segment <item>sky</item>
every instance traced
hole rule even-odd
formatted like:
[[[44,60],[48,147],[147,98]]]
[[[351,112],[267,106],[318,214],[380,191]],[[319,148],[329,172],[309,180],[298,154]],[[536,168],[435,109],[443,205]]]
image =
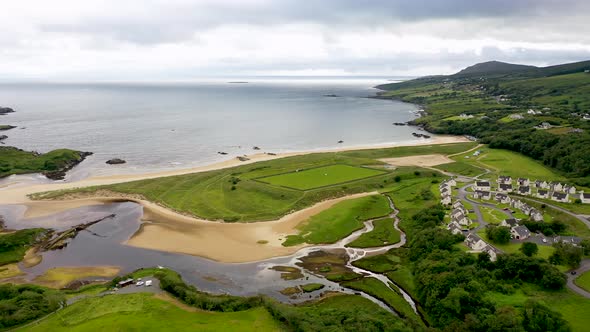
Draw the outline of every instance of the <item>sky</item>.
[[[289,76],[414,76],[437,74],[450,74],[475,63],[494,60],[543,66],[590,59],[590,0],[307,0],[0,0],[0,80],[190,80],[202,77]]]

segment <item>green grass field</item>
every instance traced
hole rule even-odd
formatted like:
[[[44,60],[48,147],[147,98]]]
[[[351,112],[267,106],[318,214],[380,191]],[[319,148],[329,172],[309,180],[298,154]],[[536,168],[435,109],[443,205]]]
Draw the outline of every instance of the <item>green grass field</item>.
[[[517,153],[506,150],[484,148],[479,149],[484,153],[477,157],[472,156],[472,153],[461,154],[451,158],[459,162],[466,163],[475,166],[483,167],[489,169],[497,175],[508,175],[514,178],[523,177],[533,180],[538,178],[547,181],[555,180],[564,182],[565,178],[539,162]],[[469,155],[469,159],[464,157]]]
[[[434,168],[447,172],[466,176],[471,177],[476,176],[485,172],[484,170],[473,165],[473,164],[461,161],[451,163],[434,166]]]
[[[335,185],[378,175],[385,173],[384,171],[347,165],[331,165],[322,167],[314,168],[303,170],[298,170],[294,172],[266,177],[257,179],[260,181],[274,185],[292,188],[302,190],[306,190]]]
[[[328,243],[333,243],[345,237],[355,231],[363,227],[363,221],[374,218],[385,216],[390,212],[389,202],[383,195],[374,195],[341,202],[340,202],[305,221],[298,226],[299,234],[288,236],[283,245],[290,246],[305,243],[313,244]]]
[[[0,146],[0,178],[13,174],[33,173],[58,170],[68,163],[75,161],[80,159],[80,153],[76,151],[67,149],[60,149],[51,151],[44,154],[37,154],[33,152],[25,151],[12,147],[8,147]]]
[[[360,248],[375,247],[392,244],[396,243],[400,241],[400,232],[394,228],[393,223],[394,221],[390,218],[386,218],[377,220],[373,221],[374,228],[371,232],[363,234],[357,239],[350,243],[348,246]]]
[[[20,230],[10,233],[0,233],[0,266],[7,264],[20,262],[23,258],[27,250],[35,243],[36,239],[45,230],[36,228],[34,229],[28,229]]]
[[[152,294],[138,294],[110,295],[102,297],[84,299],[60,311],[33,325],[20,329],[22,331],[163,331],[283,331],[283,327],[263,308],[257,308],[239,312],[227,313],[208,312],[182,308],[170,302],[157,298]]]
[[[590,271],[587,271],[576,278],[574,282],[575,282],[575,284],[589,292],[590,292]]]
[[[483,206],[479,206],[479,208],[482,214],[485,221],[491,224],[499,224],[504,220],[509,218],[509,216],[495,209]]]
[[[273,220],[294,211],[300,210],[323,200],[356,193],[385,190],[397,182],[393,181],[398,175],[402,183],[418,178],[430,177],[432,171],[409,167],[379,171],[359,167],[363,165],[378,165],[383,164],[375,159],[382,158],[433,153],[449,154],[456,153],[472,148],[476,143],[459,143],[429,146],[417,146],[332,153],[321,153],[283,158],[212,171],[122,183],[100,187],[83,188],[66,191],[46,193],[35,197],[52,198],[71,192],[91,194],[98,189],[105,189],[126,194],[138,194],[149,200],[174,210],[210,220],[224,220],[230,222],[243,222]],[[286,174],[298,170],[333,166],[335,165],[347,165],[336,169],[346,169],[348,175],[361,173],[377,175],[350,182],[303,191],[264,183],[256,179]],[[421,170],[421,175],[414,175],[415,170]]]

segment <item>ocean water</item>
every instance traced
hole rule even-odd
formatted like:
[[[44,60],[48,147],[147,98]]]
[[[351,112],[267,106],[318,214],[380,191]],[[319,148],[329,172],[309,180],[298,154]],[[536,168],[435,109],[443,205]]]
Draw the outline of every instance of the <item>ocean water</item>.
[[[0,84],[0,105],[14,108],[17,112],[0,117],[0,124],[10,124],[20,127],[3,133],[9,136],[5,141],[6,145],[43,152],[58,148],[70,148],[95,153],[72,172],[75,177],[193,167],[257,152],[283,152],[410,142],[417,140],[410,135],[415,129],[404,126],[393,126],[392,122],[405,122],[416,117],[417,106],[401,102],[366,98],[378,92],[372,86],[388,82],[385,78],[341,79],[327,79],[257,78],[238,84],[221,79],[187,83],[27,84]],[[125,165],[109,166],[104,161],[115,157],[127,160]],[[261,151],[253,151],[254,146],[260,147]],[[325,97],[334,93],[339,97]],[[219,155],[220,150],[228,155]]]

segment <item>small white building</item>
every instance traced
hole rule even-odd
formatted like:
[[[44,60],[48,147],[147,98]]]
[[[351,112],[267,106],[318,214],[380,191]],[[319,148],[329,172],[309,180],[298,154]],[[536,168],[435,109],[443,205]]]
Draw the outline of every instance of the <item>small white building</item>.
[[[581,193],[580,196],[581,202],[586,204],[590,204],[590,193]]]
[[[576,190],[575,186],[571,186],[566,184],[566,185],[563,186],[563,192],[567,193],[571,195],[572,195],[576,194],[577,190]]]
[[[472,221],[463,214],[462,213],[456,216],[451,215],[451,221],[456,222],[459,224],[459,225],[468,227],[469,226],[472,224]]]
[[[441,198],[441,204],[446,206],[451,204],[452,200],[450,194],[443,194]]]
[[[462,228],[458,223],[453,221],[447,225],[447,229],[453,234],[462,234]]]
[[[497,181],[499,185],[500,184],[511,184],[512,182],[512,178],[509,176],[499,176]]]
[[[511,234],[514,239],[519,240],[524,240],[530,237],[530,231],[527,227],[522,225],[517,225],[519,226],[512,227],[511,230]]]
[[[523,195],[530,195],[531,193],[531,188],[528,186],[520,186],[518,189],[518,194]]]
[[[551,182],[550,185],[550,189],[553,191],[563,192],[563,190],[564,186],[561,183],[557,182]]]
[[[530,184],[530,180],[526,178],[518,178],[517,180],[517,184],[520,186],[529,186]]]
[[[491,191],[491,186],[489,181],[476,181],[475,184],[474,189],[477,191]]]
[[[557,192],[553,192],[552,196],[551,194],[551,199],[555,201],[560,202],[568,203],[569,201],[569,194],[565,193]]]
[[[541,180],[536,180],[535,183],[535,187],[538,189],[549,189],[549,185],[548,182]]]
[[[491,198],[491,193],[488,191],[475,191],[473,195],[473,196],[475,199],[486,200],[490,200]]]
[[[499,184],[498,191],[501,192],[509,193],[513,192],[513,188],[511,184]]]
[[[538,198],[542,198],[545,199],[549,198],[549,194],[548,190],[540,190],[542,189],[538,190],[536,195]]]
[[[544,220],[544,218],[541,212],[535,209],[533,209],[530,214],[530,218],[534,221],[539,222]]]
[[[500,225],[500,226],[512,228],[513,227],[518,226],[518,222],[516,219],[512,218],[508,219],[506,219],[501,222]]]
[[[500,193],[497,193],[495,196],[495,200],[500,203],[503,204],[509,204],[511,203],[511,199],[508,195]]]

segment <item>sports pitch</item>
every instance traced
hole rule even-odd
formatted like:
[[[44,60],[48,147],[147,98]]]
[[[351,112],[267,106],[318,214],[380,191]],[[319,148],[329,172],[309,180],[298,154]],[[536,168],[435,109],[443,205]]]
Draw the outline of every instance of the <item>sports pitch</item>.
[[[307,190],[334,185],[380,175],[387,172],[379,170],[345,165],[331,165],[322,167],[308,169],[287,173],[270,176],[256,179],[259,181],[273,185],[286,187],[301,190]]]

